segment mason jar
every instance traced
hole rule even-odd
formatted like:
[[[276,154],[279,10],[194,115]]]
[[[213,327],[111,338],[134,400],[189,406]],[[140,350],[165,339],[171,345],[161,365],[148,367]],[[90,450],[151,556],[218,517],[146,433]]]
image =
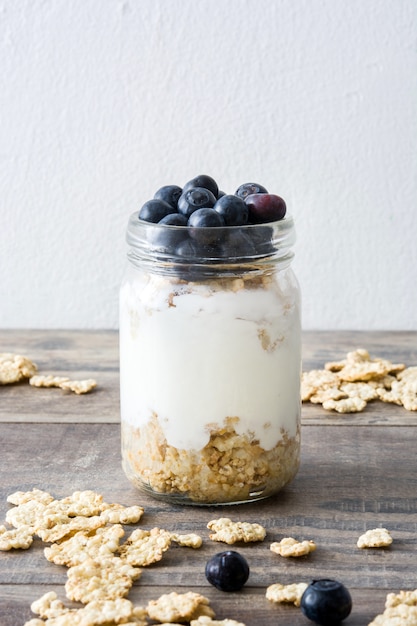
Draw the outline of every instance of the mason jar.
[[[300,457],[300,408],[301,336],[299,285],[291,267],[295,235],[293,219],[289,216],[270,224],[191,229],[187,227],[153,224],[139,219],[137,211],[130,218],[127,229],[128,257],[126,272],[120,291],[120,372],[122,455],[124,472],[134,485],[152,495],[169,502],[199,505],[242,503],[262,499],[277,493],[297,474]]]

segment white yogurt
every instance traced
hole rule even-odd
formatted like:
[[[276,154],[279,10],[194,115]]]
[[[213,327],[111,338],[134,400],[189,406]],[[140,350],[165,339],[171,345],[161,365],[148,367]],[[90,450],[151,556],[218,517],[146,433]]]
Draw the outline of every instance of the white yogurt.
[[[238,434],[250,434],[266,450],[272,449],[281,439],[284,432],[290,437],[296,436],[300,412],[300,371],[301,353],[298,285],[290,268],[282,270],[278,281],[251,287],[243,280],[235,283],[236,290],[222,290],[217,283],[194,283],[179,285],[155,274],[142,274],[131,268],[121,289],[120,304],[121,418],[136,429],[144,426],[155,413],[168,444],[183,450],[200,450],[208,443],[212,426],[221,427],[227,417],[239,417],[235,429]]]

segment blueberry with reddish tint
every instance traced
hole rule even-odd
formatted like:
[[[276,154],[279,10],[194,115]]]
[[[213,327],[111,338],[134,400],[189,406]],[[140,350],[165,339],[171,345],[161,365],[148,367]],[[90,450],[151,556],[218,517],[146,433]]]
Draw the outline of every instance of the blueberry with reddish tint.
[[[249,221],[254,224],[264,223],[276,221],[283,219],[286,213],[286,205],[284,200],[279,195],[263,193],[261,194],[252,194],[246,197],[245,200],[249,210]]]
[[[207,563],[205,569],[205,575],[209,583],[221,591],[231,592],[240,590],[248,580],[250,571],[249,566],[246,560],[242,555],[235,551],[231,550],[219,553],[212,557]]]
[[[343,620],[351,613],[352,605],[352,601],[351,596],[347,588],[341,583],[337,581],[328,579],[322,579],[320,580],[313,580],[306,589],[301,598],[301,610],[306,617],[317,624],[324,626],[333,626],[340,623]]]
[[[172,206],[176,211],[177,207],[178,200],[182,193],[182,188],[176,185],[165,185],[156,191],[154,195],[155,199],[163,200]]]
[[[151,199],[146,202],[141,208],[139,212],[139,219],[149,222],[153,223],[157,223],[163,218],[167,215],[173,212],[172,206],[166,202],[162,200],[156,199]]]
[[[240,226],[245,224],[248,222],[249,210],[243,199],[235,195],[228,195],[223,196],[218,199],[213,208],[223,217],[224,221],[227,226]]]
[[[183,191],[178,201],[178,211],[189,218],[192,213],[198,209],[205,208],[212,208],[216,202],[216,198],[210,190],[198,187]]]
[[[208,189],[217,199],[219,191],[218,186],[215,180],[210,176],[202,174],[188,181],[183,187],[183,191],[186,191],[192,188],[198,187]]]
[[[243,199],[245,199],[248,195],[260,193],[258,194],[268,193],[265,187],[257,183],[245,183],[236,190],[235,194]]]

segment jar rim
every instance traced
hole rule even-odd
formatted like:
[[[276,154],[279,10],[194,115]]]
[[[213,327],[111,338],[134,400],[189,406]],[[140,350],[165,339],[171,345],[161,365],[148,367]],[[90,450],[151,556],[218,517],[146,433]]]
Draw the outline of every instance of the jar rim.
[[[290,250],[296,239],[294,220],[292,216],[287,214],[284,218],[278,221],[256,224],[249,224],[238,226],[198,227],[182,226],[153,223],[139,219],[137,211],[130,215],[125,239],[130,247],[129,255],[141,260],[167,262],[183,264],[208,264],[246,263],[268,258],[278,260],[288,256],[293,256]]]

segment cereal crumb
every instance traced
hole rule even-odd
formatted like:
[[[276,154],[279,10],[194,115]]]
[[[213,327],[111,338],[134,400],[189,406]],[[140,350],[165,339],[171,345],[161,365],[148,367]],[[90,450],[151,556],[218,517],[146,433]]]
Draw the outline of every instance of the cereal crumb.
[[[200,594],[193,592],[188,592],[180,594],[176,592],[172,592],[168,594],[164,594],[157,599],[149,602],[146,608],[150,618],[161,622],[165,622],[169,623],[195,620],[203,615],[214,618],[215,614],[209,605],[209,600]]]
[[[363,535],[362,534],[359,538],[357,542],[357,548],[374,548],[385,547],[390,546],[393,540],[390,533],[387,529],[383,528],[377,528],[366,531]]]
[[[230,545],[242,541],[246,543],[251,542],[263,541],[266,535],[266,531],[264,527],[257,523],[241,522],[234,522],[229,518],[221,518],[210,521],[207,525],[208,529],[216,531],[208,536],[213,540],[226,543]]]
[[[7,353],[0,353],[0,384],[12,384],[28,378],[34,375],[37,370],[37,366],[29,359],[19,354]]]
[[[291,603],[298,607],[301,603],[302,596],[308,585],[307,583],[294,583],[286,585],[276,583],[269,586],[266,591],[266,598],[271,601],[277,603]]]
[[[297,557],[306,555],[315,550],[316,550],[316,545],[314,541],[299,541],[290,537],[286,537],[288,538],[284,538],[279,542],[275,542],[271,544],[270,549],[273,552],[281,556],[286,557]]]
[[[366,406],[367,402],[359,397],[349,397],[337,400],[332,400],[332,399],[324,401],[322,405],[324,409],[329,410],[334,410],[341,414],[359,412],[363,410]]]

